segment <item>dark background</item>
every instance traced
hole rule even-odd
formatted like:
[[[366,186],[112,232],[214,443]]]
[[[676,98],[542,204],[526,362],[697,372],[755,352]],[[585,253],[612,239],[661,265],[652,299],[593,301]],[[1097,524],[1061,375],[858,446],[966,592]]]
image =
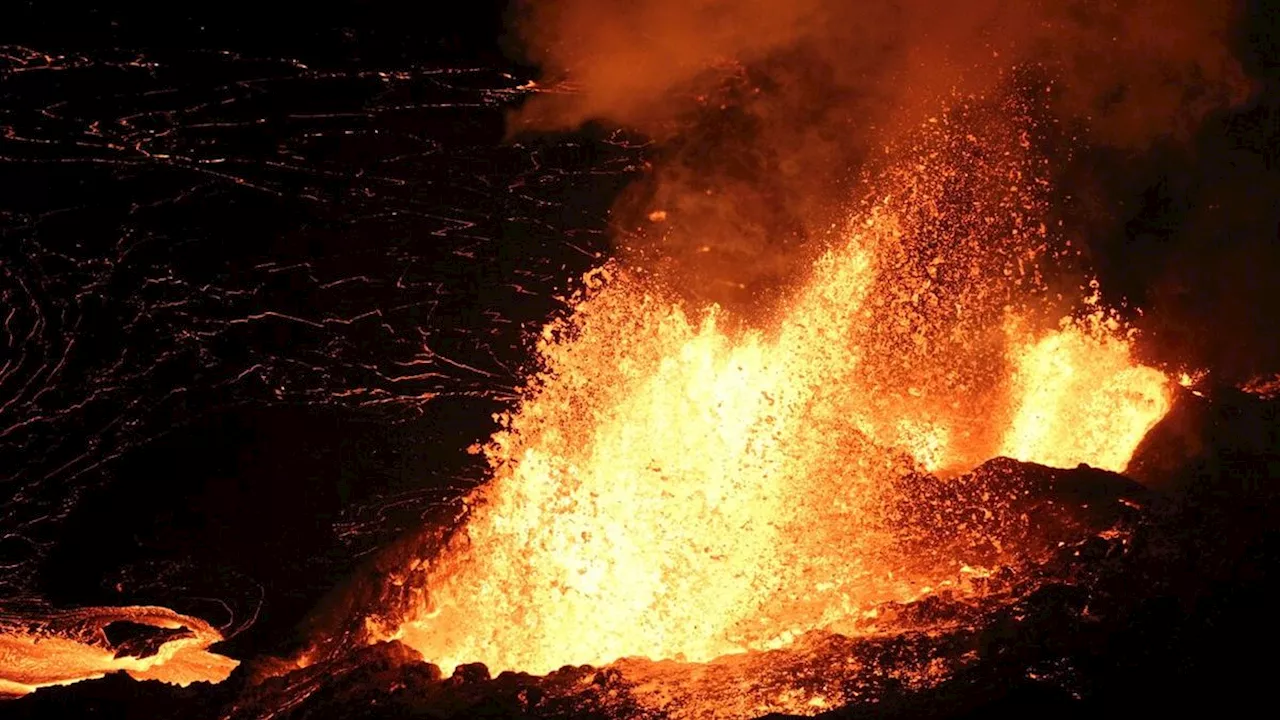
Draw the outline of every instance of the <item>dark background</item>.
[[[149,3],[109,11],[30,1],[5,9],[0,39],[0,283],[6,320],[0,422],[0,596],[64,605],[158,603],[243,631],[226,648],[237,657],[279,650],[294,639],[294,624],[374,550],[446,508],[483,470],[463,449],[489,435],[492,413],[509,404],[529,357],[526,334],[553,313],[571,280],[608,253],[607,210],[616,192],[639,173],[642,142],[605,128],[504,143],[504,112],[534,70],[504,56],[504,2],[235,2],[197,6]],[[1236,43],[1261,91],[1249,105],[1213,115],[1194,137],[1137,150],[1083,149],[1062,167],[1063,183],[1108,299],[1143,308],[1144,352],[1156,359],[1207,368],[1227,383],[1280,369],[1280,304],[1271,285],[1280,261],[1280,101],[1276,14],[1271,3],[1252,2]]]
[[[459,62],[512,65],[506,30],[509,3],[502,0],[396,2],[392,0],[342,0],[331,4],[290,0],[266,3],[238,0],[209,4],[141,2],[104,5],[53,3],[23,0],[6,9],[6,40],[52,49],[89,51],[122,48],[157,50],[227,49],[266,57],[296,57],[310,63],[347,65],[352,62],[390,63],[435,61],[451,65]]]
[[[603,226],[611,198],[632,173],[639,151],[621,136],[601,132],[503,143],[504,113],[530,72],[500,54],[503,3],[227,3],[210,6],[167,4],[106,11],[28,2],[6,11],[0,41],[0,289],[7,312],[0,406],[0,591],[5,601],[54,605],[157,604],[200,615],[236,634],[225,651],[238,657],[281,650],[296,638],[294,625],[375,549],[442,512],[482,475],[482,462],[464,450],[493,431],[492,413],[508,406],[530,357],[526,336],[561,305],[557,298],[608,249]]]

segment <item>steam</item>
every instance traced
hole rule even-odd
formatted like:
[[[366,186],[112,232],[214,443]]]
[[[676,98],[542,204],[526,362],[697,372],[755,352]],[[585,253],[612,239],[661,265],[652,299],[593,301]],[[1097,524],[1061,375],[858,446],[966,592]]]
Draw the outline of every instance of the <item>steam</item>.
[[[1193,125],[1210,109],[1243,97],[1249,86],[1227,43],[1234,14],[1232,3],[1212,0],[973,0],[963,3],[938,3],[931,0],[643,0],[525,0],[518,28],[530,55],[550,77],[570,77],[579,93],[537,97],[518,115],[517,122],[544,128],[567,128],[597,118],[652,132],[682,115],[688,91],[704,90],[719,78],[708,69],[755,65],[802,50],[806,60],[798,66],[763,68],[769,79],[788,85],[766,93],[757,112],[780,108],[827,82],[851,95],[872,92],[901,107],[955,88],[981,93],[1011,69],[1025,64],[1045,65],[1064,84],[1059,106],[1066,116],[1088,118],[1104,136],[1119,142],[1139,142]]]
[[[1250,84],[1227,44],[1235,15],[1231,3],[1202,0],[975,0],[958,4],[919,0],[528,0],[521,5],[516,28],[530,58],[542,67],[546,82],[568,81],[575,92],[538,94],[511,118],[513,130],[567,129],[595,120],[632,127],[661,142],[655,169],[621,198],[614,214],[626,253],[642,256],[646,267],[666,266],[674,284],[697,298],[732,305],[754,303],[811,261],[812,254],[794,251],[839,222],[855,184],[851,169],[864,167],[871,153],[956,98],[992,97],[1018,85],[1067,136],[1084,127],[1093,141],[1131,148],[1190,133],[1210,111],[1244,100]]]

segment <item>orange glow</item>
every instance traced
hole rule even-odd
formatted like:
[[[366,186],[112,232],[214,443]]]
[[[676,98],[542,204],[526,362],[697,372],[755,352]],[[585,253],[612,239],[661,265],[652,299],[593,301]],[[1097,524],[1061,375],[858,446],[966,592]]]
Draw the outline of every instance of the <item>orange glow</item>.
[[[417,607],[404,617],[369,621],[373,639],[400,638],[446,671],[477,660],[492,669],[545,673],[568,664],[605,664],[627,657],[705,662],[731,654],[788,647],[811,630],[851,634],[886,601],[908,602],[942,588],[961,593],[993,569],[964,553],[926,561],[909,549],[936,535],[935,512],[902,510],[916,501],[901,480],[958,473],[1001,453],[1046,464],[1119,468],[1170,402],[1165,376],[1135,363],[1120,323],[1096,320],[1038,329],[1033,318],[1043,317],[1039,269],[1047,242],[1037,170],[1024,142],[997,153],[942,120],[929,123],[908,162],[883,174],[894,194],[877,198],[856,212],[799,290],[767,321],[747,322],[716,309],[688,310],[626,268],[613,264],[590,273],[570,315],[547,326],[537,347],[542,368],[486,449],[493,479],[468,498],[469,520],[428,567]],[[813,714],[833,699],[803,693],[773,708]],[[964,530],[1000,546],[1002,513],[990,513],[990,525]],[[1000,549],[998,563],[1017,564],[1018,548]]]
[[[55,613],[43,613],[34,620],[0,616],[0,695],[23,695],[42,687],[68,684],[122,670],[138,680],[155,680],[185,686],[195,682],[222,682],[239,663],[232,659],[208,651],[209,646],[223,639],[219,631],[201,620],[158,607],[122,607],[118,608],[86,608]],[[103,632],[106,626],[119,620],[170,630],[185,629],[182,633],[163,643],[155,653],[146,657],[116,656],[116,650],[110,647]]]
[[[1131,359],[1129,341],[1117,335],[1118,326],[1093,315],[1085,322],[1064,322],[1061,330],[1017,347],[1014,386],[1016,412],[999,454],[1021,460],[1065,468],[1083,462],[1104,469],[1122,473],[1139,441],[1167,412],[1171,404],[1168,377],[1154,369],[1135,364]]]

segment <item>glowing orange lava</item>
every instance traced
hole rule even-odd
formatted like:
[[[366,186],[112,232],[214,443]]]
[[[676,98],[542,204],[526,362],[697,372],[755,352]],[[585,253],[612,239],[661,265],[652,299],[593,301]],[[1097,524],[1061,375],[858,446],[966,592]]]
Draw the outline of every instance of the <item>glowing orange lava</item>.
[[[124,671],[138,680],[155,680],[185,686],[195,682],[222,682],[239,663],[235,660],[209,651],[209,646],[224,639],[218,630],[200,619],[182,615],[160,606],[86,608],[56,612],[43,612],[29,618],[0,611],[0,697],[26,694],[42,687],[67,684],[102,677],[111,672]],[[109,624],[122,621],[181,632],[160,644],[154,653],[138,656],[120,653],[107,642],[104,630]]]
[[[1157,370],[1135,364],[1130,357],[1130,343],[1120,335],[1120,327],[1114,320],[1106,321],[1097,313],[1078,323],[1065,322],[1061,330],[1018,347],[1013,382],[1016,412],[997,454],[1061,468],[1083,462],[1112,471],[1123,473],[1133,452],[1148,430],[1165,415],[1171,403],[1167,377]]]
[[[1061,467],[1082,463],[1120,470],[1141,438],[1169,407],[1166,376],[1134,362],[1124,329],[1094,305],[1078,307],[1085,316],[1046,326],[1039,270],[1047,244],[1039,169],[1025,143],[983,142],[943,121],[931,122],[912,151],[878,181],[895,191],[865,203],[817,262],[804,286],[766,322],[730,322],[716,307],[692,312],[624,268],[611,265],[591,273],[571,315],[546,327],[537,348],[543,368],[486,449],[493,479],[469,498],[470,517],[439,557],[428,559],[427,581],[414,612],[370,629],[373,638],[399,638],[448,671],[464,662],[542,674],[568,664],[604,664],[630,656],[703,662],[728,654],[783,647],[812,629],[841,632],[885,601],[908,601],[985,570],[960,556],[926,564],[911,554],[909,540],[929,537],[928,523],[902,521],[899,477],[960,472],[998,454]],[[1000,536],[995,525],[973,531]],[[1019,137],[995,128],[992,138]]]

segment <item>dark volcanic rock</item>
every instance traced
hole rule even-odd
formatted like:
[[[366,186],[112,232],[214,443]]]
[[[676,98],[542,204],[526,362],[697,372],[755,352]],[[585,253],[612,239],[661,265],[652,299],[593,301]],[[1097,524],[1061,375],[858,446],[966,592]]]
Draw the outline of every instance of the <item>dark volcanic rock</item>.
[[[192,635],[190,631],[184,628],[169,629],[125,621],[111,622],[103,628],[104,635],[115,650],[115,657],[119,658],[129,656],[143,658],[155,655],[164,644],[179,637]]]
[[[607,717],[589,698],[572,697],[565,689],[591,686],[596,673],[592,668],[566,668],[541,678],[507,671],[493,678],[483,664],[475,663],[459,666],[451,677],[443,678],[437,666],[424,662],[418,653],[395,641],[354,650],[333,660],[267,680],[238,697],[229,711],[219,716],[247,720],[271,715],[292,720],[340,720],[360,718],[500,718]]]
[[[1276,494],[1274,486],[1280,478],[1280,399],[1259,397],[1230,387],[1212,387],[1199,394],[1186,391],[1180,391],[1171,410],[1148,434],[1135,452],[1126,473],[1149,487],[1174,492],[1215,493],[1228,496]]]
[[[467,663],[457,667],[452,677],[455,680],[459,683],[470,683],[487,681],[491,679],[490,673],[487,667],[482,663]]]
[[[1098,533],[1135,521],[1149,494],[1143,486],[1123,476],[1083,465],[1073,470],[1058,469],[998,457],[961,476],[942,481],[932,476],[904,476],[893,494],[899,500],[889,513],[889,522],[900,529],[899,540],[921,567],[953,568],[957,560],[976,567],[993,567],[1035,562],[1063,544],[1075,544]]]
[[[200,719],[213,716],[213,711],[230,699],[231,686],[221,686],[199,683],[183,688],[155,681],[136,681],[121,671],[101,679],[76,683],[68,686],[42,689],[20,699],[0,702],[0,718],[7,720],[47,720],[53,718],[94,718],[127,720],[137,718],[161,720]]]

